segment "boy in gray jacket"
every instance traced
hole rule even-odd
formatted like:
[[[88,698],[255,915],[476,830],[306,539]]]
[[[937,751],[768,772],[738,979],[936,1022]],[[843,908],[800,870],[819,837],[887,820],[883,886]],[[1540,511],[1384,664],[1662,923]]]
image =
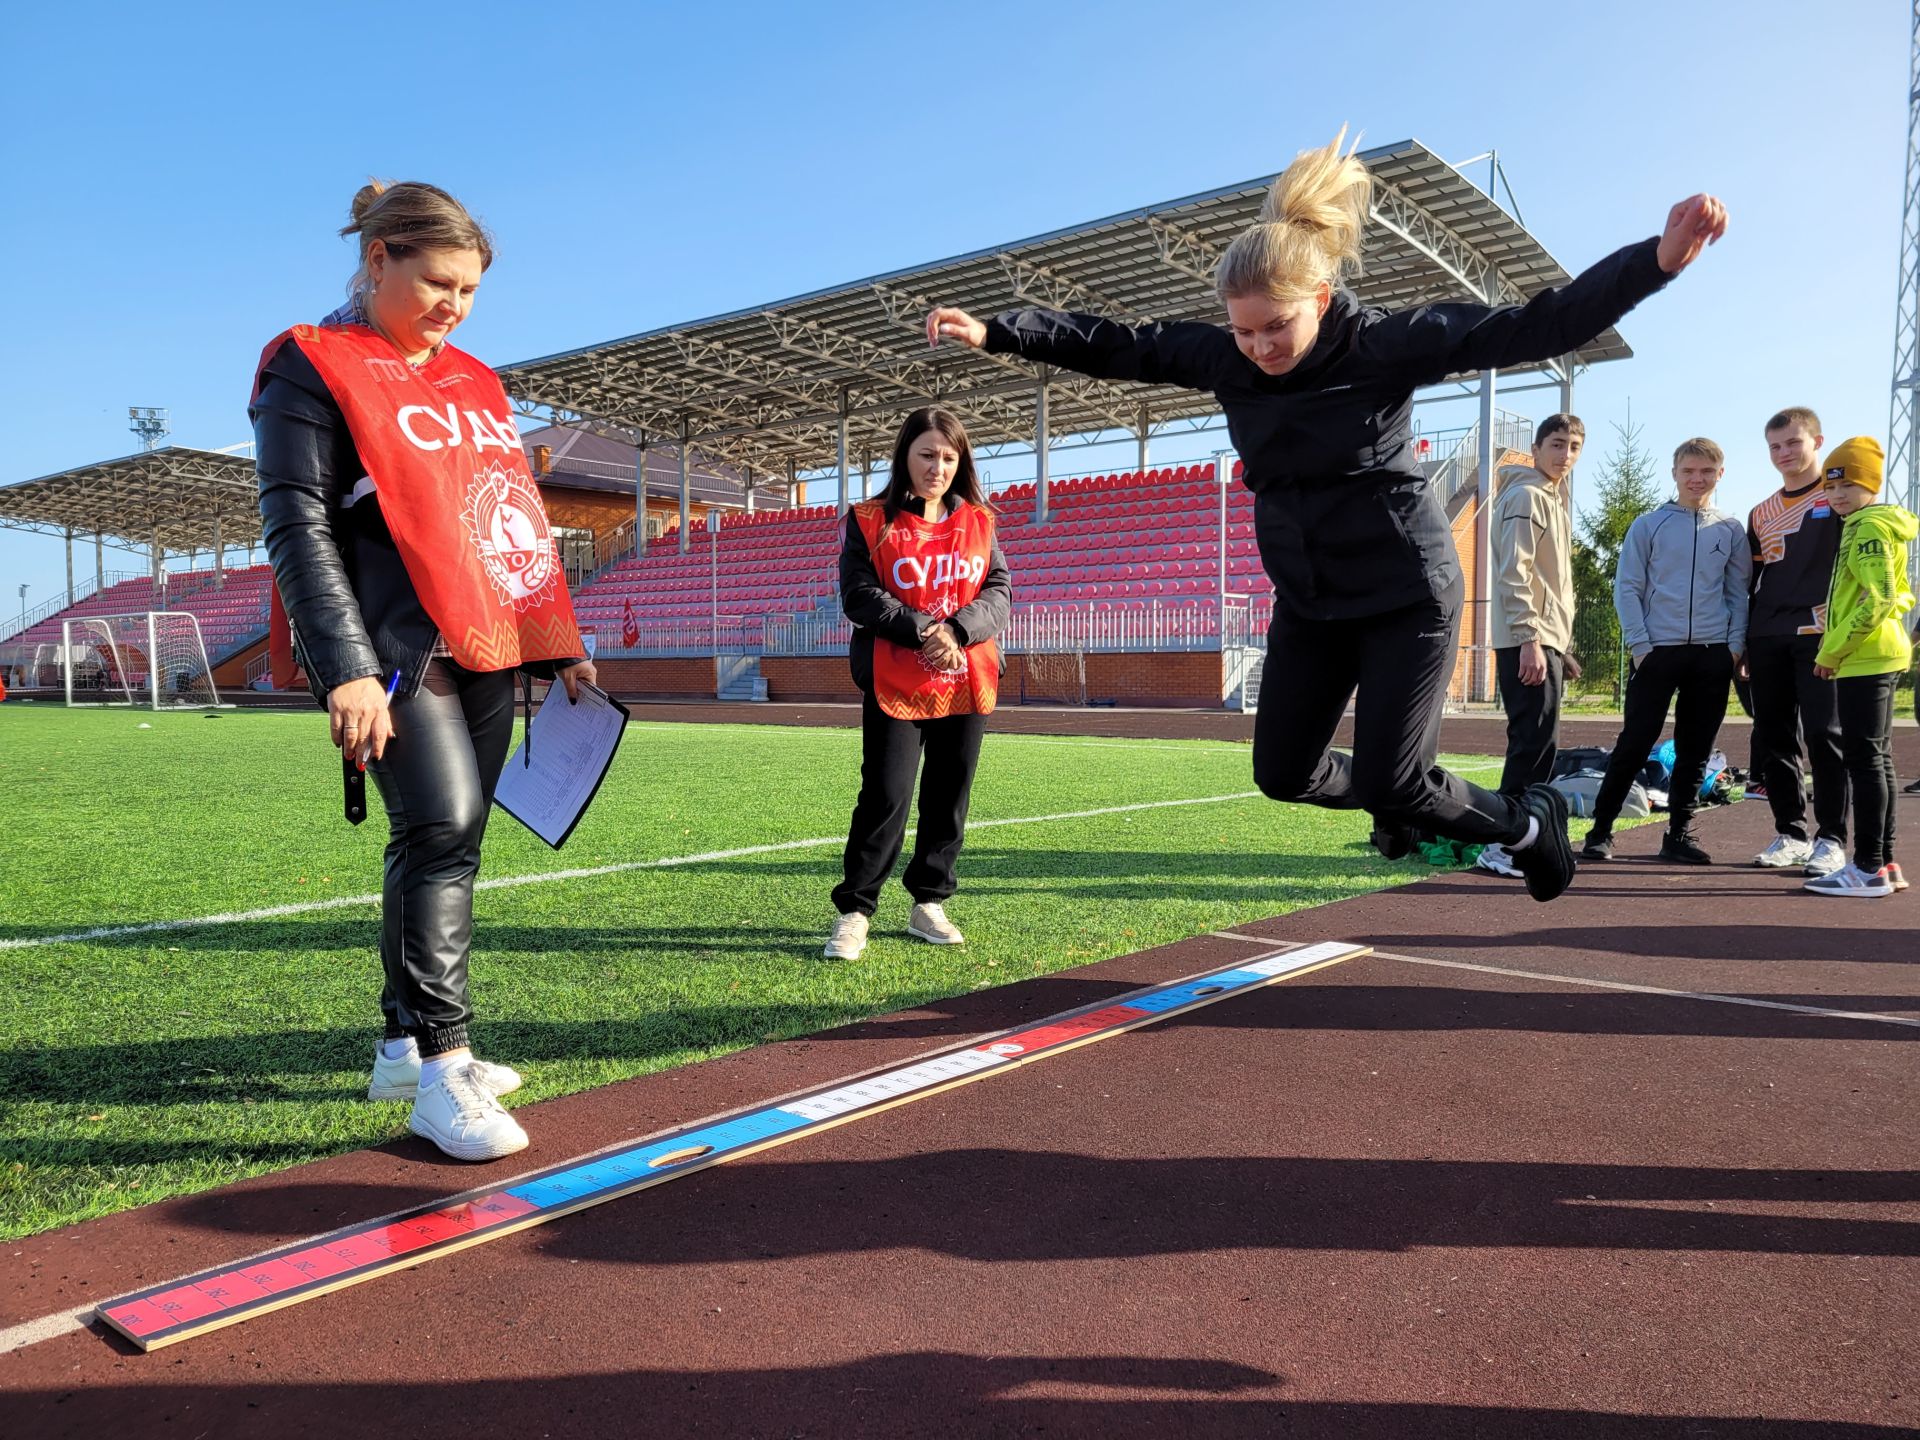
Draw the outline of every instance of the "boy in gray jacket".
[[[1550,781],[1557,752],[1564,685],[1582,672],[1570,653],[1574,607],[1571,558],[1570,476],[1586,438],[1583,421],[1570,414],[1555,414],[1539,424],[1532,449],[1532,466],[1507,466],[1501,473],[1502,488],[1490,511],[1490,542],[1492,570],[1490,640],[1495,656],[1500,698],[1508,718],[1506,759],[1499,793],[1520,796],[1530,785]],[[1502,845],[1486,845],[1476,862],[1480,868],[1515,877],[1521,874]]]
[[[1724,472],[1724,453],[1713,441],[1695,437],[1676,448],[1673,466],[1678,498],[1634,520],[1623,545],[1615,579],[1615,606],[1634,665],[1626,694],[1622,732],[1616,742],[1595,804],[1594,825],[1581,852],[1589,859],[1612,860],[1612,824],[1661,731],[1676,694],[1675,735],[1676,759],[1670,785],[1669,828],[1659,851],[1662,859],[1693,864],[1712,863],[1690,832],[1707,761],[1727,707],[1730,683],[1745,646],[1752,560],[1743,523],[1711,506],[1712,495]]]

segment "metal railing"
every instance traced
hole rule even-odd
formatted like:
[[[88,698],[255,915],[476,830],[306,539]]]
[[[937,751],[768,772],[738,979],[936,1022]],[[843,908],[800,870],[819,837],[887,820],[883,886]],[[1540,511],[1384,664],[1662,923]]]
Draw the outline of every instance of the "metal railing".
[[[1462,489],[1478,482],[1480,426],[1477,422],[1460,432],[1441,432],[1424,438],[1437,441],[1444,447],[1452,435],[1457,434],[1433,475],[1433,483],[1442,504],[1449,504]],[[1534,424],[1526,417],[1496,409],[1493,436],[1496,463],[1501,452],[1508,450],[1530,453]]]

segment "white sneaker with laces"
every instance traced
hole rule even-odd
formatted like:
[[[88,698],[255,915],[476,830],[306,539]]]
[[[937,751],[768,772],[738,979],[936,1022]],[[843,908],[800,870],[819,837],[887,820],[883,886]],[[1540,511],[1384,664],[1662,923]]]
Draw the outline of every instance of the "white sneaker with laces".
[[[944,945],[964,944],[964,936],[945,914],[940,902],[917,903],[911,911],[907,928],[910,935],[933,944]]]
[[[417,1098],[421,1061],[418,1049],[410,1045],[399,1059],[388,1059],[382,1044],[376,1044],[376,1056],[368,1090],[368,1098],[375,1101]],[[524,1079],[513,1068],[477,1059],[468,1062],[478,1073],[481,1084],[497,1097],[511,1093],[521,1087]]]
[[[1495,843],[1484,846],[1475,859],[1475,866],[1499,875],[1511,877],[1519,877],[1523,874],[1514,863],[1509,853],[1503,845]]]
[[[1813,846],[1807,840],[1781,834],[1753,859],[1753,865],[1763,868],[1788,868],[1807,865],[1813,853]]]
[[[490,1161],[522,1150],[530,1143],[525,1132],[482,1082],[477,1065],[471,1062],[448,1070],[441,1079],[418,1095],[409,1119],[409,1130],[427,1139],[453,1158],[470,1161]]]
[[[1831,875],[1847,865],[1845,848],[1842,842],[1823,836],[1815,842],[1803,869],[1805,876],[1820,877]]]
[[[1841,898],[1877,898],[1894,894],[1894,885],[1884,872],[1867,873],[1852,864],[1846,864],[1831,873],[1803,881],[1803,888],[1812,893]]]
[[[860,958],[867,944],[870,921],[869,917],[859,912],[849,912],[839,915],[823,951],[826,958],[852,960]]]

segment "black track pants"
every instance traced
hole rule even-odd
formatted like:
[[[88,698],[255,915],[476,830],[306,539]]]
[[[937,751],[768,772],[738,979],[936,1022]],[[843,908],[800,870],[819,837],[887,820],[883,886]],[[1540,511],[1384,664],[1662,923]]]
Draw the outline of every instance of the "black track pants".
[[[1669,831],[1677,835],[1686,832],[1697,806],[1707,762],[1727,708],[1734,666],[1731,652],[1725,644],[1655,646],[1634,669],[1626,690],[1622,731],[1615,744],[1594,808],[1594,831],[1607,834],[1666,722],[1668,708],[1675,703],[1675,763],[1670,785]]]
[[[1256,785],[1271,798],[1335,809],[1367,809],[1382,821],[1411,825],[1441,837],[1472,843],[1513,843],[1524,836],[1530,816],[1518,800],[1470,784],[1435,764],[1447,688],[1457,661],[1458,585],[1448,597],[1369,617],[1326,621],[1302,619],[1277,608],[1271,626],[1252,743]],[[1350,698],[1355,702],[1354,743],[1351,755],[1329,748]]]
[[[971,788],[986,727],[986,717],[969,714],[922,721],[895,720],[868,693],[863,701],[861,786],[851,822],[843,863],[843,882],[831,892],[837,912],[872,915],[902,848],[916,772],[924,750],[925,761],[920,778],[919,817],[914,852],[902,880],[915,902],[942,902],[956,891],[955,866],[962,847]]]
[[[424,1056],[468,1045],[468,966],[474,887],[492,796],[509,749],[513,722],[515,671],[473,672],[444,659],[434,659],[418,692],[392,704],[393,736],[382,759],[368,764],[389,815],[390,839],[385,854],[381,946],[385,983],[381,1001],[388,1036],[414,1035]]]
[[[1519,796],[1529,785],[1550,780],[1558,747],[1564,683],[1564,656],[1557,650],[1543,647],[1548,672],[1541,684],[1527,685],[1520,680],[1519,669],[1522,647],[1502,647],[1495,650],[1499,694],[1508,718],[1506,758],[1499,789],[1502,794]]]
[[[1762,636],[1752,640],[1748,654],[1755,737],[1754,749],[1760,768],[1756,778],[1764,785],[1777,832],[1803,839],[1809,838],[1806,822],[1807,800],[1803,752],[1813,780],[1813,802],[1817,836],[1845,843],[1849,788],[1848,769],[1842,746],[1835,682],[1816,678],[1812,669],[1822,636]]]
[[[1871,874],[1893,858],[1895,792],[1897,788],[1890,743],[1894,695],[1898,674],[1840,678],[1835,682],[1846,760],[1852,784],[1854,819],[1854,864]]]

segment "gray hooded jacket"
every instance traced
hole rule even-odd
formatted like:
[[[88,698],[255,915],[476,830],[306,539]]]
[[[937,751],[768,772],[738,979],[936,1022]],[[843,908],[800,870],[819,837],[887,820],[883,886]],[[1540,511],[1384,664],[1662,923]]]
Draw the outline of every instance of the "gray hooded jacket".
[[[1674,500],[1637,518],[1629,528],[1618,563],[1614,592],[1624,642],[1637,662],[1658,645],[1725,644],[1737,654],[1745,651],[1752,560],[1743,523],[1709,504],[1696,513]]]

